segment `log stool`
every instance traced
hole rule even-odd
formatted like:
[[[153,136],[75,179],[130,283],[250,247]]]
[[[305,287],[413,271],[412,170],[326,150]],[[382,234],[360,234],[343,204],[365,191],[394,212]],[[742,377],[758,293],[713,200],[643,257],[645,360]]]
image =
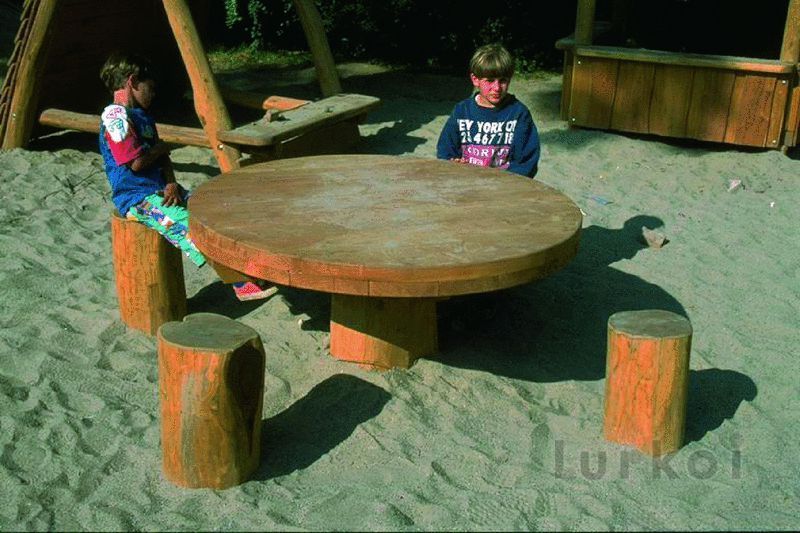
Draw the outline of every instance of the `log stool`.
[[[260,337],[255,330],[232,319],[212,313],[199,313],[186,316],[183,322],[167,322],[158,329],[159,388],[161,412],[161,439],[165,477],[177,485],[192,488],[226,488],[245,482],[259,465],[265,361],[264,349]]]
[[[683,445],[688,387],[689,363],[692,329],[689,319],[664,310],[621,311],[610,317],[608,323],[608,349],[605,394],[604,433],[606,440],[633,446],[650,455],[659,455],[676,451]]]
[[[180,320],[186,315],[187,309],[183,269],[181,253],[157,232],[138,222],[121,217],[116,210],[112,210],[111,223],[112,248],[116,287],[121,319],[126,325],[150,335],[155,335],[159,327],[166,322]]]

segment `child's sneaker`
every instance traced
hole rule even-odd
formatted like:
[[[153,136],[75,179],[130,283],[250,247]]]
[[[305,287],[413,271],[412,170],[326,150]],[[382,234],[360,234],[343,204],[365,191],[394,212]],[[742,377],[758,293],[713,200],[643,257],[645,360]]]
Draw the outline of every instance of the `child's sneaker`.
[[[235,293],[238,300],[243,301],[255,300],[267,298],[277,292],[278,287],[267,282],[256,282],[247,281],[243,282],[236,282],[232,284]]]

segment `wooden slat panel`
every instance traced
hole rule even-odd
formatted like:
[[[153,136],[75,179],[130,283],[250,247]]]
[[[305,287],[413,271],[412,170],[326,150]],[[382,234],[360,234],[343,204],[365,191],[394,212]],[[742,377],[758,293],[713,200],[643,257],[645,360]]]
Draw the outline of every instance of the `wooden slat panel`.
[[[789,90],[789,83],[787,79],[776,79],[776,83],[774,91],[766,141],[766,146],[772,148],[778,148],[781,142],[784,125],[784,119],[787,109]]]
[[[691,99],[687,118],[686,137],[717,142],[722,142],[724,139],[735,75],[732,71],[712,69],[696,69],[692,85]]]
[[[574,125],[605,129],[610,126],[612,108],[615,90],[617,84],[618,62],[613,60],[576,57],[573,71],[572,92],[570,99],[570,120]]]
[[[767,77],[762,75],[737,73],[734,83],[730,112],[724,140],[729,143],[751,146],[765,146],[776,80],[774,76]]]
[[[688,67],[682,67],[666,65],[656,65],[655,70],[655,79],[649,113],[649,132],[653,134],[676,137],[685,137],[687,120],[691,97],[692,82],[695,69]]]
[[[650,103],[653,90],[653,85],[655,68],[652,64],[629,62],[620,62],[616,94],[614,101],[611,122],[611,128],[617,130],[644,133],[649,131],[648,123]]]

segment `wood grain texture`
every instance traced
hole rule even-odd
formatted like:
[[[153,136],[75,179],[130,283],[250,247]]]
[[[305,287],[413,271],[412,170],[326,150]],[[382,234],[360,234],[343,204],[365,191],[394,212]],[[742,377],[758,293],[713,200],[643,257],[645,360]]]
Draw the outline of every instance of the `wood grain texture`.
[[[608,59],[591,58],[575,55],[574,60],[572,78],[572,94],[570,98],[570,120],[573,125],[595,128],[607,129],[611,126],[612,108],[614,103],[619,67],[619,61]]]
[[[265,360],[263,345],[255,330],[227,317],[208,313],[188,315],[182,322],[168,322],[158,329],[158,366],[163,470],[167,479],[182,487],[223,489],[245,482],[259,465]]]
[[[694,69],[687,67],[660,65],[656,65],[652,96],[649,108],[648,129],[649,133],[665,136],[678,137],[685,137],[688,112],[690,107],[694,73]]]
[[[356,94],[339,94],[286,111],[281,114],[281,120],[268,122],[261,120],[232,129],[218,132],[219,139],[224,142],[245,147],[257,147],[270,146],[306,133],[314,129],[335,124],[369,112],[379,106],[381,100],[371,96]]]
[[[767,137],[774,93],[777,80],[776,76],[768,76],[746,73],[737,73],[735,79],[724,141],[728,143],[762,147],[767,145]]]
[[[691,100],[687,117],[686,137],[717,142],[724,142],[735,77],[735,71],[716,69],[697,69],[692,82]]]
[[[672,312],[658,310],[620,312],[610,316],[608,323],[608,349],[605,392],[604,435],[609,441],[632,446],[649,455],[659,455],[676,451],[683,445],[688,388],[689,364],[692,330],[689,320]]]
[[[773,74],[789,74],[796,71],[796,64],[777,60],[729,56],[683,53],[654,50],[603,46],[574,46],[575,54],[586,57],[609,59],[617,61],[630,61],[654,64],[665,64],[679,66],[726,69],[744,72],[757,72]]]
[[[11,91],[9,106],[2,145],[2,149],[11,149],[25,146],[30,138],[35,123],[37,106],[39,102],[41,89],[44,85],[41,74],[45,67],[52,42],[53,26],[59,11],[59,3],[55,0],[38,0],[29,33],[25,38],[24,47],[16,71],[15,84]]]
[[[95,133],[99,133],[99,115],[82,113],[50,108],[42,111],[39,117],[39,122],[43,125],[66,129]],[[209,148],[209,142],[203,129],[159,123],[157,125],[159,138],[164,142],[178,144]]]
[[[797,64],[800,59],[800,0],[789,0],[789,4],[782,42],[780,55],[780,59],[785,62]]]
[[[114,209],[111,218],[111,235],[115,282],[121,320],[128,326],[150,335],[155,335],[159,327],[166,322],[182,319],[186,314],[187,308],[181,252],[169,243],[158,233],[137,222],[120,217]]]
[[[781,148],[782,139],[786,126],[784,121],[791,104],[789,97],[789,84],[796,76],[791,78],[785,76],[776,78],[773,92],[768,127],[765,142],[765,146],[772,148]]]
[[[610,128],[616,130],[643,133],[649,133],[649,122],[650,108],[654,86],[655,66],[651,64],[625,61],[621,61],[617,78]]]
[[[569,198],[549,186],[502,170],[476,167],[438,160],[374,155],[337,155],[287,159],[249,166],[218,176],[196,188],[189,202],[191,232],[199,248],[212,260],[247,275],[297,287],[337,293],[370,296],[428,297],[471,293],[505,288],[544,276],[565,265],[576,254],[582,218],[579,209]]]
[[[330,329],[331,339],[330,352],[335,358],[358,364],[371,369],[410,368],[417,358],[434,354],[437,350],[436,300],[432,298],[379,298],[334,294],[332,299]]]

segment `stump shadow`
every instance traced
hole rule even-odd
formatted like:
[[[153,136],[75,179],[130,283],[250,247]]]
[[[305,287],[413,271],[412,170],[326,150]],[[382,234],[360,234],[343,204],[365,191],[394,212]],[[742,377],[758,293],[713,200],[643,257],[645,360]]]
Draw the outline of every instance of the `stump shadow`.
[[[347,439],[359,425],[377,416],[382,410],[391,397],[387,391],[362,379],[346,374],[338,374],[328,378],[317,385],[305,396],[280,413],[265,420],[262,425],[262,449],[260,466],[253,478],[260,480],[265,480],[286,475],[309,466]]]
[[[647,215],[630,217],[619,230],[590,225],[582,230],[578,254],[565,269],[549,277],[523,286],[485,294],[456,297],[439,304],[440,354],[432,359],[448,365],[481,370],[517,379],[539,382],[574,380],[599,380],[605,378],[605,367],[608,317],[619,311],[661,309],[687,317],[684,307],[671,295],[659,286],[614,268],[612,263],[631,258],[646,249],[645,253],[661,253],[647,248],[641,237],[642,226],[654,229],[664,225],[660,218]]]
[[[757,394],[757,385],[747,376],[736,371],[713,368],[696,371],[690,371],[686,418],[685,443],[700,441],[708,433],[720,427],[724,421],[733,418],[741,403],[745,401],[753,401]]]

